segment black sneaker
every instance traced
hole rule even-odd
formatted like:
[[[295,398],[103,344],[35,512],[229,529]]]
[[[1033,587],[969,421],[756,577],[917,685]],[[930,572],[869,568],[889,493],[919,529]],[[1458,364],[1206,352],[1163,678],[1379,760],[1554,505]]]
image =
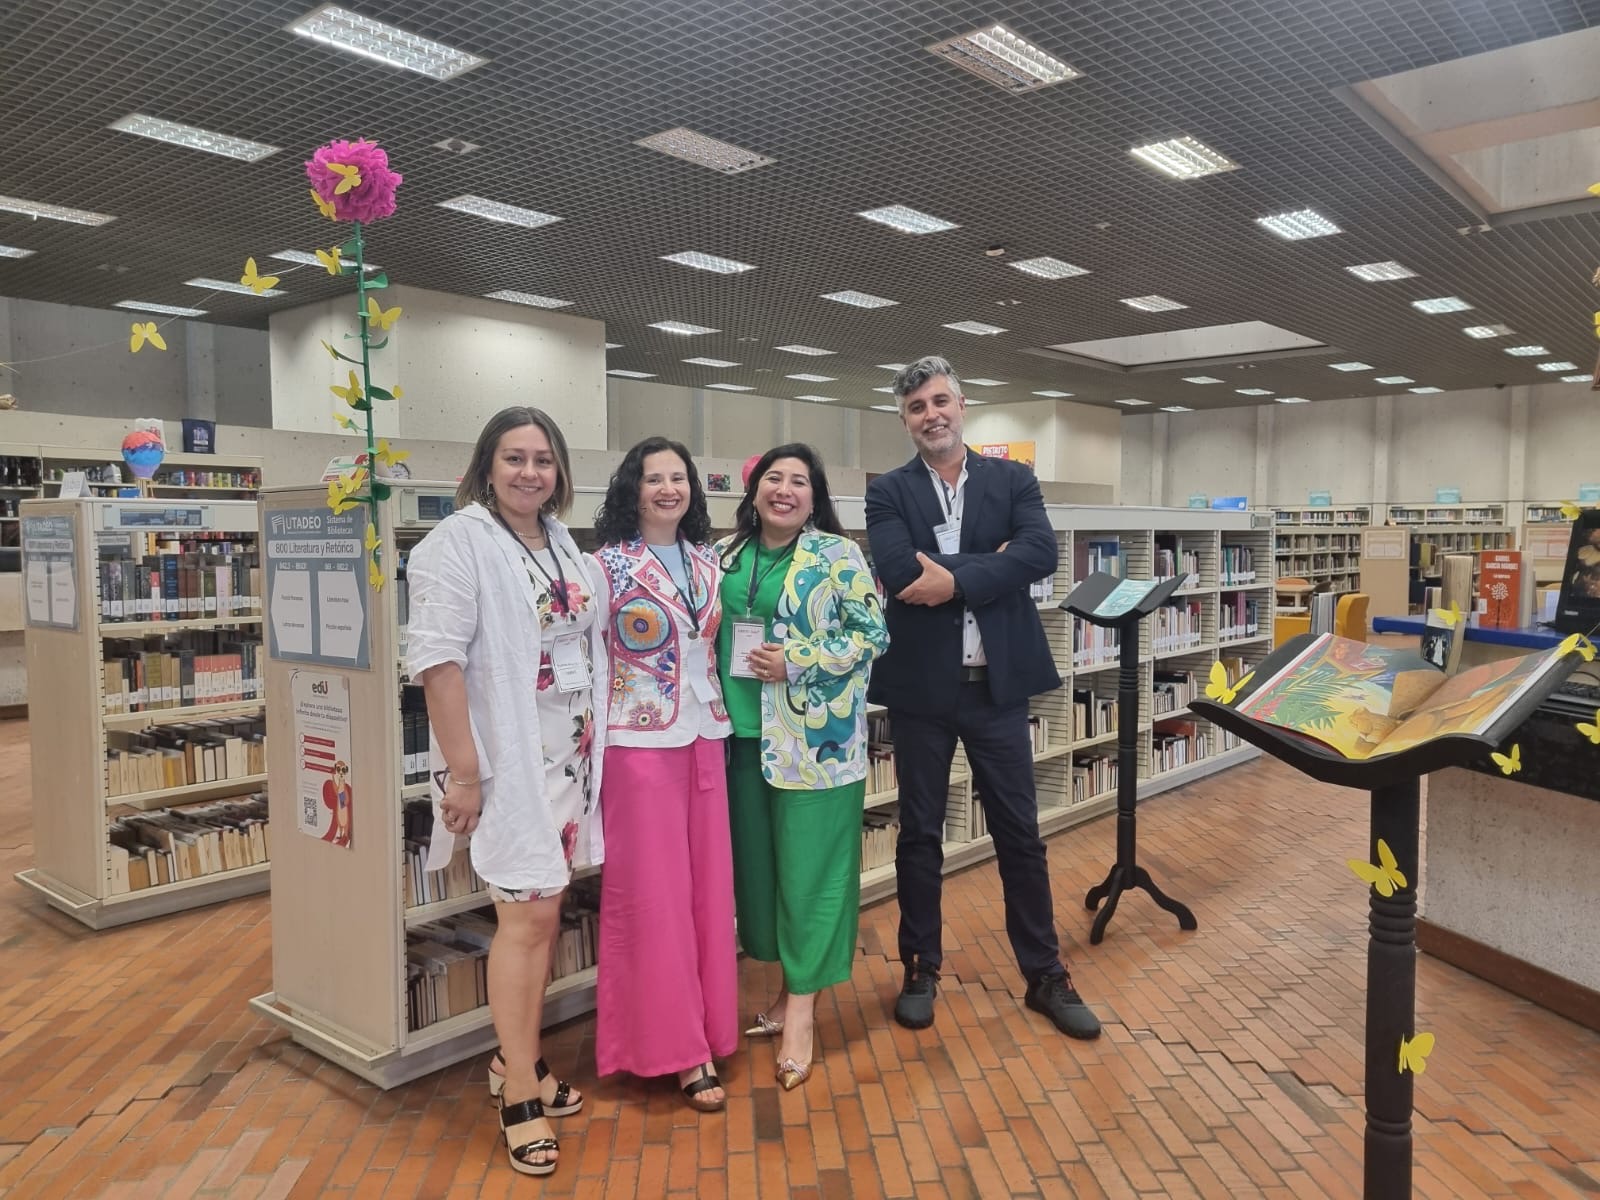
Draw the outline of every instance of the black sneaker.
[[[939,975],[937,970],[913,965],[907,965],[904,985],[895,1005],[894,1014],[896,1021],[904,1027],[916,1030],[925,1029],[932,1025],[934,1017],[934,1003]]]
[[[1025,1000],[1027,1007],[1048,1016],[1060,1031],[1070,1037],[1087,1040],[1098,1038],[1101,1033],[1101,1024],[1073,987],[1068,976],[1063,974],[1043,977],[1028,987]]]

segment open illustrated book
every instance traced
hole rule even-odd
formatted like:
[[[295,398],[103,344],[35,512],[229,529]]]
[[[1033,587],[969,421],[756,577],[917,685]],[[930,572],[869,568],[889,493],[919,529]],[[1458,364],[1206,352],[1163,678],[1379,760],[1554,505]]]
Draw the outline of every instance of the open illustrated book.
[[[1522,697],[1555,672],[1565,669],[1557,650],[1497,661],[1448,676],[1413,651],[1379,647],[1323,633],[1252,691],[1234,709],[1239,715],[1311,740],[1347,759],[1359,761],[1391,755],[1447,736],[1488,739],[1488,734]]]

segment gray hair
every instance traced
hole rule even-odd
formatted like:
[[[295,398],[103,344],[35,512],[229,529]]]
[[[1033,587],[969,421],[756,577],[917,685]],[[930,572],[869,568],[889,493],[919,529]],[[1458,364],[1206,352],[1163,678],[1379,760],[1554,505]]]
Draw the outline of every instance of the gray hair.
[[[897,401],[926,384],[932,377],[945,376],[950,380],[952,390],[957,397],[963,395],[960,382],[950,362],[941,356],[930,355],[918,359],[900,370],[893,379],[892,388]]]

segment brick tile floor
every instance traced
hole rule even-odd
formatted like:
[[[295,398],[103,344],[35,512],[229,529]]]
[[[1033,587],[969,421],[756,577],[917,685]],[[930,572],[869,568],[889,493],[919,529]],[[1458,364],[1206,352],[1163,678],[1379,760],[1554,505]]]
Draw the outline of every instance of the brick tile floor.
[[[865,912],[855,977],[819,1002],[821,1060],[810,1083],[790,1094],[774,1084],[770,1043],[750,1043],[723,1068],[729,1111],[701,1117],[683,1106],[670,1082],[592,1078],[592,1022],[580,1019],[546,1036],[546,1057],[590,1096],[584,1115],[559,1122],[564,1165],[545,1183],[514,1176],[505,1163],[478,1058],[385,1094],[291,1043],[244,1005],[271,985],[269,901],[263,896],[95,934],[54,911],[8,878],[30,864],[27,723],[0,723],[0,1198],[433,1197],[914,1197],[920,1198],[1358,1197],[1366,893],[1342,863],[1366,847],[1364,796],[1308,783],[1270,762],[1253,763],[1160,798],[1143,808],[1141,858],[1163,885],[1194,908],[1201,930],[1186,935],[1139,893],[1126,898],[1103,945],[1090,949],[1081,895],[1102,877],[1115,841],[1109,818],[1056,837],[1049,846],[1059,914],[1077,982],[1107,1025],[1098,1043],[1068,1042],[1024,1008],[1005,940],[997,874],[990,863],[947,881],[947,970],[934,1030],[913,1035],[888,1018],[899,982],[892,902]],[[1443,1200],[1600,1196],[1600,1037],[1425,956],[1418,970],[1418,1027],[1436,1032],[1438,1046],[1417,1086],[1416,1195]],[[745,961],[740,980],[748,1016],[776,989],[774,969]]]

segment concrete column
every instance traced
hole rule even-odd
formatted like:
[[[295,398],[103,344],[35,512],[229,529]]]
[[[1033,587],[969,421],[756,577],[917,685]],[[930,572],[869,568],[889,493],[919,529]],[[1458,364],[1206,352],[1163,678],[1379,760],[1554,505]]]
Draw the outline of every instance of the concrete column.
[[[690,439],[688,444],[691,454],[697,457],[702,457],[710,454],[710,446],[706,415],[706,398],[703,389],[693,387],[690,391]]]
[[[1151,466],[1148,504],[1162,506],[1169,503],[1167,496],[1166,466],[1169,438],[1170,414],[1156,413],[1152,417],[1153,423],[1150,460]]]
[[[214,421],[217,417],[218,369],[214,326],[198,322],[187,322],[185,328],[185,399],[184,416]]]
[[[1515,525],[1521,525],[1525,502],[1533,498],[1528,495],[1527,472],[1527,456],[1531,393],[1528,386],[1515,386],[1507,389],[1508,460],[1505,499],[1508,505],[1507,520]]]
[[[1390,500],[1392,467],[1391,450],[1393,431],[1393,408],[1395,397],[1385,395],[1376,398],[1374,410],[1374,462],[1370,500],[1374,506],[1386,505]],[[1378,522],[1380,514],[1374,510],[1373,521]]]
[[[1263,507],[1287,502],[1269,494],[1273,442],[1276,410],[1273,405],[1261,405],[1256,408],[1256,426],[1253,471],[1253,483],[1249,501],[1252,507]]]

